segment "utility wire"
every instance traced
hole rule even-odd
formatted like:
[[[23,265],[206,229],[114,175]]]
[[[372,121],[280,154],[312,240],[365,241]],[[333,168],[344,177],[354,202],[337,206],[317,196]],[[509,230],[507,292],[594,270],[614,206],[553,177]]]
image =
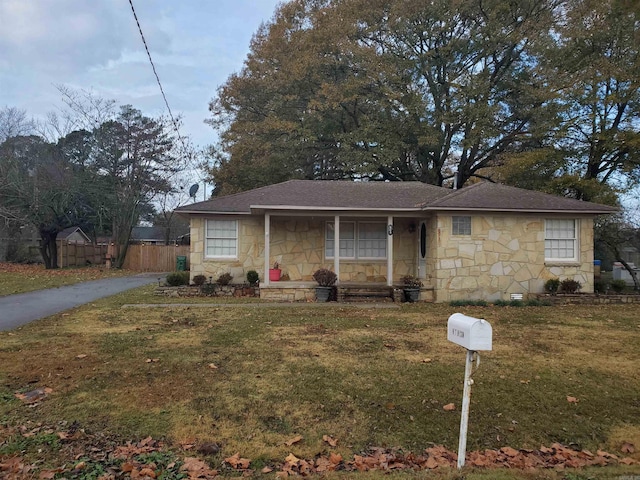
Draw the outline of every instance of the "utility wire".
[[[187,150],[184,138],[181,135],[176,121],[173,115],[166,96],[161,83],[160,79],[153,61],[145,38],[139,21],[133,4],[133,0],[128,0],[141,37],[144,46],[150,63],[166,106],[171,120],[179,140],[182,144],[186,154]]]

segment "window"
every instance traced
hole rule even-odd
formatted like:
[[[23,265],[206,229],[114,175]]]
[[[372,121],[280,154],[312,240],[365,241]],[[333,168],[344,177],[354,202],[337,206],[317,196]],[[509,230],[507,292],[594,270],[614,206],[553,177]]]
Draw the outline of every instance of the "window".
[[[355,258],[355,222],[340,222],[340,258]],[[325,258],[333,258],[335,245],[334,244],[334,222],[326,223],[325,246]]]
[[[554,260],[577,261],[577,252],[576,219],[547,219],[545,222],[545,260]]]
[[[340,258],[351,259],[361,258],[374,259],[384,259],[387,255],[387,239],[386,224],[379,222],[340,222]],[[325,233],[325,258],[334,258],[334,222],[327,222]]]
[[[358,234],[358,258],[386,258],[387,234],[385,224],[377,223],[359,223]]]
[[[471,235],[471,216],[452,216],[452,235]]]
[[[236,220],[206,220],[206,236],[205,241],[206,257],[227,258],[235,258],[237,255],[237,247],[238,233]]]

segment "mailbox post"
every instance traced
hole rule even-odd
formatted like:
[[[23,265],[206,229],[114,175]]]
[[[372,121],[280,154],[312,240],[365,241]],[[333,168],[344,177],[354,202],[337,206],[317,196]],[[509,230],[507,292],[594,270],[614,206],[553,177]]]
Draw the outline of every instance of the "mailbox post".
[[[479,365],[479,357],[478,350],[488,351],[492,350],[492,328],[490,324],[484,320],[471,317],[459,313],[455,313],[448,318],[448,332],[447,336],[448,340],[462,346],[467,349],[466,355],[465,372],[460,429],[457,466],[460,470],[464,465],[466,453],[467,434],[472,380],[472,368],[474,356],[476,356]]]

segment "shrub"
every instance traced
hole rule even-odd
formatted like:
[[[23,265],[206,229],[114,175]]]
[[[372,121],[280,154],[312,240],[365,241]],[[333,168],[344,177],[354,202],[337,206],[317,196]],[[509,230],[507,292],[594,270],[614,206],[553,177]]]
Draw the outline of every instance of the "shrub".
[[[193,281],[194,285],[199,286],[203,285],[206,281],[206,276],[201,274],[194,276]]]
[[[256,285],[259,281],[259,276],[256,270],[249,270],[246,275],[247,281],[251,286]]]
[[[215,294],[215,284],[206,283],[199,286],[201,294],[207,296],[211,296]]]
[[[177,272],[172,272],[167,275],[166,280],[167,285],[171,286],[175,286],[188,285],[189,281],[190,273],[187,271],[179,271]]]
[[[594,292],[597,293],[605,293],[608,287],[608,284],[602,280],[598,279],[594,281]]]
[[[560,284],[560,280],[556,278],[552,279],[550,279],[546,281],[544,285],[544,289],[547,293],[554,294],[558,291]]]
[[[216,283],[220,285],[226,285],[230,284],[230,283],[233,278],[233,276],[229,273],[223,273],[217,278]]]
[[[318,284],[320,286],[334,286],[337,280],[337,276],[334,272],[330,270],[325,268],[321,268],[314,273],[312,277]]]
[[[423,286],[423,283],[416,277],[412,275],[406,275],[401,278],[401,281],[405,287],[412,288],[419,288]]]
[[[573,279],[565,279],[560,282],[559,286],[558,291],[562,293],[571,294],[578,292],[582,287],[581,283]]]
[[[615,279],[617,280],[612,280],[610,284],[612,290],[617,293],[621,293],[626,287],[626,283],[624,280],[620,279]]]

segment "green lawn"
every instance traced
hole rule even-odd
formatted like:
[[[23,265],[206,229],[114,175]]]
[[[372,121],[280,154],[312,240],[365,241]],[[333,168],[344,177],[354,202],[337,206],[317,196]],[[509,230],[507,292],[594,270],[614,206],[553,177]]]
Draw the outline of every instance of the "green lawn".
[[[472,393],[468,451],[503,448],[534,449],[558,442],[574,449],[605,450],[613,455],[639,457],[627,448],[640,449],[640,376],[636,373],[640,354],[640,321],[637,306],[490,307],[451,307],[443,305],[404,305],[398,309],[375,310],[354,306],[322,306],[302,304],[294,308],[226,306],[197,307],[120,308],[122,304],[162,302],[146,287],[26,326],[17,331],[0,333],[0,430],[0,463],[14,453],[43,469],[64,466],[80,449],[106,451],[114,445],[151,436],[162,441],[175,458],[197,455],[225,473],[224,459],[238,452],[258,472],[267,465],[278,470],[290,453],[307,460],[334,452],[348,459],[373,447],[394,448],[419,454],[435,444],[457,451],[465,350],[446,341],[447,317],[456,311],[487,319],[493,326],[494,351],[482,353]],[[464,478],[555,479],[615,478],[619,475],[640,474],[639,465],[566,471],[466,470]],[[52,388],[51,394],[31,409],[13,395],[39,387]],[[84,436],[67,444],[40,434],[55,435],[72,425],[85,431]],[[452,469],[413,473],[411,478],[463,478]],[[220,452],[196,453],[189,445],[219,444]],[[39,426],[39,430],[27,441],[16,433]],[[335,448],[326,443],[325,435],[337,440]],[[454,412],[442,409],[449,402],[456,405]],[[350,474],[375,479],[377,474]]]

